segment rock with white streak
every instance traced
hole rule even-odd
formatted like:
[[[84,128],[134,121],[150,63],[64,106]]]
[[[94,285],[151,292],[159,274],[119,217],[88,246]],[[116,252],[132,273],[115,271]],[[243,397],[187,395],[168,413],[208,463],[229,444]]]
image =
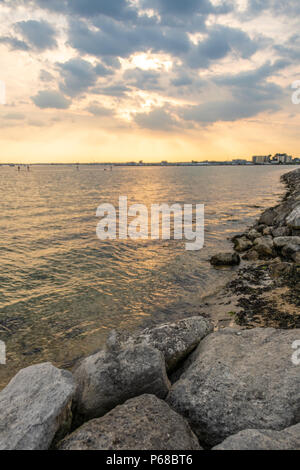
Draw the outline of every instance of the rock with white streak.
[[[167,368],[168,372],[174,370],[178,364],[186,358],[198,345],[203,338],[213,331],[213,326],[209,320],[201,316],[196,316],[183,319],[173,323],[169,323],[157,326],[153,328],[148,328],[144,330],[139,334],[130,338],[128,342],[135,344],[144,343],[154,347],[162,352],[165,358]]]

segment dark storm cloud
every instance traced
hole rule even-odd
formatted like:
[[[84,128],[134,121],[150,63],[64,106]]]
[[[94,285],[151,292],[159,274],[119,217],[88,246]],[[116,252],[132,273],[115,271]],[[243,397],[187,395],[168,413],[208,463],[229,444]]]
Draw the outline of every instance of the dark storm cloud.
[[[60,93],[57,91],[44,90],[38,92],[38,94],[32,97],[32,100],[36,106],[42,109],[52,108],[55,109],[68,109],[72,102],[66,98]]]
[[[55,30],[48,22],[44,21],[29,20],[27,21],[23,21],[16,23],[15,27],[18,32],[20,32],[25,39],[30,45],[39,50],[51,49],[57,46],[57,43],[55,38],[56,34]]]

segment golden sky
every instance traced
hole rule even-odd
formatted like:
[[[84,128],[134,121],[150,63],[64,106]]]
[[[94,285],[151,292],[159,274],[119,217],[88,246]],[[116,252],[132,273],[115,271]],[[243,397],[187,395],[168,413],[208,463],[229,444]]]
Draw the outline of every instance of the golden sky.
[[[0,79],[6,85],[6,103],[0,104],[0,162],[94,162],[151,161],[230,160],[234,158],[250,158],[254,154],[285,152],[299,157],[299,126],[300,106],[292,104],[292,83],[300,78],[299,66],[300,50],[300,1],[216,0],[117,0],[113,2],[85,0],[45,1],[0,0],[0,52],[1,64]]]

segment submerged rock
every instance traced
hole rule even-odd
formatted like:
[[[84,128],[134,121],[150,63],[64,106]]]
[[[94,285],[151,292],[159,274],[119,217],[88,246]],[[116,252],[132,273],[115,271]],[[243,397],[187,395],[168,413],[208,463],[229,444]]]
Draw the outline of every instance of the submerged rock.
[[[213,330],[213,327],[209,320],[200,316],[183,319],[173,323],[164,324],[153,328],[148,328],[146,329],[136,336],[130,338],[127,344],[133,343],[134,344],[144,343],[154,347],[162,352],[166,362],[167,370],[171,371],[175,369],[177,365],[191,353],[203,338]]]
[[[239,265],[240,263],[240,257],[238,254],[234,253],[220,253],[213,256],[210,261],[213,266],[232,266]]]
[[[239,432],[239,433],[228,438],[221,444],[213,448],[213,450],[300,450],[300,423],[297,424],[282,431],[260,430],[250,429]]]
[[[166,401],[178,412],[187,418],[193,430],[198,436],[200,441],[212,446],[218,444],[228,437],[244,429],[264,429],[281,430],[298,422],[300,414],[300,380],[299,367],[292,363],[292,343],[300,338],[300,330],[278,330],[271,328],[257,328],[250,330],[237,331],[232,329],[225,329],[211,334],[202,340],[194,354],[194,361],[177,382],[173,385]]]
[[[74,376],[79,386],[75,398],[75,422],[77,425],[89,419],[102,416],[116,406],[123,403],[128,399],[146,393],[150,393],[164,399],[168,392],[170,384],[166,373],[165,360],[163,354],[158,350],[145,344],[139,344],[121,348],[121,349],[114,352],[104,350],[83,360],[78,368],[74,371]]]
[[[75,382],[70,372],[58,369],[48,362],[43,364],[34,365],[20,371],[0,394],[0,450],[48,450],[53,440],[61,439],[69,431],[71,424],[71,402],[76,389]]]
[[[61,442],[58,447],[61,450],[112,450],[116,451],[125,450],[202,450],[196,437],[190,428],[186,420],[175,412],[163,401],[152,395],[143,395],[132,399],[117,407],[101,418],[90,421],[77,430]]]

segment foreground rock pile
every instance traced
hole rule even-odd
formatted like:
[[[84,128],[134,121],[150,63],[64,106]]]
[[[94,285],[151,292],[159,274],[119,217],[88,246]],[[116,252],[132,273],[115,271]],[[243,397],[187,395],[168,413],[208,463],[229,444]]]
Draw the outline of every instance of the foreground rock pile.
[[[30,367],[21,371],[0,394],[0,449],[44,449],[55,448],[63,450],[200,450],[204,448],[292,448],[300,448],[299,422],[300,418],[300,380],[299,367],[292,363],[293,343],[300,338],[300,330],[253,329],[240,331],[229,329],[213,332],[209,320],[198,316],[146,330],[135,336],[124,338],[115,332],[110,335],[106,349],[83,360],[72,373],[54,368],[50,363]],[[169,380],[168,373],[177,378],[172,385]]]

